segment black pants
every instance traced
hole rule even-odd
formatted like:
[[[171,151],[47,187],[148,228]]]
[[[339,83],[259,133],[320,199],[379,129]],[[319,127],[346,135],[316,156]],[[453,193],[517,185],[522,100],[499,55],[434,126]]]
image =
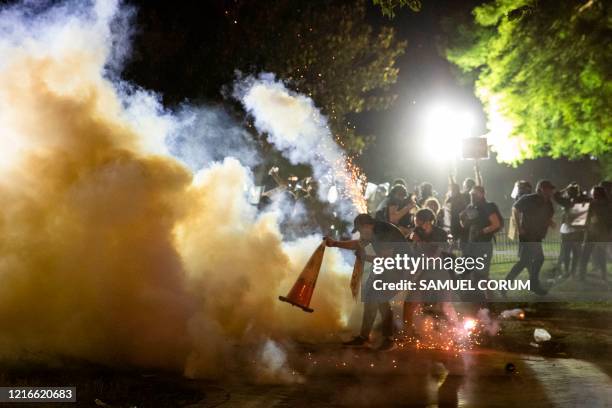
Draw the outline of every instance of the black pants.
[[[519,242],[519,260],[512,268],[506,277],[506,280],[514,280],[521,273],[523,269],[527,268],[529,274],[531,291],[541,289],[539,278],[540,271],[544,261],[544,257],[542,245],[542,241],[538,242]]]
[[[575,275],[579,262],[582,250],[582,243],[584,235],[583,231],[578,231],[565,234],[561,234],[561,244],[558,262],[559,267],[564,266],[564,275]]]
[[[580,271],[580,278],[585,280],[588,263],[592,254],[593,257],[593,263],[594,267],[600,269],[603,279],[607,280],[607,242],[587,242],[584,243],[582,250],[581,266]]]

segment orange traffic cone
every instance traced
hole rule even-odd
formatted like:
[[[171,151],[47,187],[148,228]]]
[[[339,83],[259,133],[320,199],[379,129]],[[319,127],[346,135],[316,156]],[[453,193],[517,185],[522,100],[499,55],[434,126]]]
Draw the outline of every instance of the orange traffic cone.
[[[279,296],[279,300],[289,303],[294,306],[298,307],[307,312],[312,313],[313,309],[309,308],[310,301],[316,284],[325,250],[325,242],[322,242],[313,253],[287,296]]]

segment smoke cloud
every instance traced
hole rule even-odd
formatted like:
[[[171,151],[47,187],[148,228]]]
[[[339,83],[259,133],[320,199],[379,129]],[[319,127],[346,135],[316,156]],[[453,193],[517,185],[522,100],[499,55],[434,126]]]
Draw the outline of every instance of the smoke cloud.
[[[47,356],[66,356],[101,362],[176,369],[190,376],[219,375],[239,358],[232,347],[251,344],[256,352],[247,358],[261,358],[267,382],[276,370],[280,381],[287,376],[279,343],[284,339],[324,340],[344,325],[351,300],[347,286],[350,269],[337,251],[327,250],[312,306],[317,311],[309,316],[276,300],[287,291],[321,238],[309,237],[288,243],[283,242],[278,227],[279,214],[272,211],[260,215],[247,201],[245,192],[252,183],[250,171],[244,165],[246,151],[227,145],[228,153],[218,148],[220,136],[229,132],[242,138],[243,133],[218,110],[199,106],[176,115],[163,109],[156,95],[116,79],[116,69],[129,50],[128,27],[132,11],[111,0],[84,6],[80,2],[36,8],[29,2],[0,10],[0,269],[0,358],[18,359],[31,352]]]
[[[367,207],[362,193],[365,188],[365,179],[344,155],[334,140],[326,119],[315,106],[313,100],[303,95],[290,91],[281,81],[277,81],[273,74],[265,73],[256,77],[250,76],[239,81],[235,85],[234,95],[254,118],[254,124],[258,131],[267,134],[268,141],[285,154],[293,164],[308,164],[312,167],[314,176],[321,184],[319,191],[319,199],[326,200],[331,185],[338,187],[342,200],[339,205],[343,207],[341,213],[348,219],[352,219],[356,212],[366,212]]]
[[[179,125],[170,131],[166,143],[170,148],[171,154],[179,158],[194,171],[198,171],[211,162],[221,161],[228,156],[238,159],[243,165],[251,168],[261,161],[260,157],[252,137],[226,110],[219,106],[209,107],[196,107],[184,106],[182,110],[176,114]]]

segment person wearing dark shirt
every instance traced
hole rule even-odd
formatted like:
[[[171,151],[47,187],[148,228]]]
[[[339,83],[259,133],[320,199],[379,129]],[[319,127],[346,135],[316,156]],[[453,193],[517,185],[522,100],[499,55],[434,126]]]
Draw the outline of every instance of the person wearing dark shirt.
[[[525,180],[519,180],[515,182],[512,192],[510,196],[514,201],[512,202],[516,203],[521,198],[525,195],[532,194],[533,190],[532,186],[530,182]],[[518,226],[516,225],[517,215],[515,214],[516,210],[513,206],[512,209],[512,213],[509,221],[508,230],[508,238],[514,241],[518,240]]]
[[[607,261],[606,256],[607,244],[610,239],[612,228],[612,207],[606,193],[606,190],[601,186],[597,186],[592,189],[592,199],[589,206],[589,211],[587,216],[586,231],[582,252],[580,275],[582,281],[586,280],[586,274],[589,258],[593,255],[593,262],[594,266],[599,268],[604,282],[608,283],[607,272]]]
[[[473,186],[471,193],[471,203],[460,215],[462,225],[468,232],[468,241],[462,254],[467,257],[484,259],[484,268],[481,270],[476,270],[470,271],[471,278],[474,282],[474,286],[477,287],[477,282],[481,280],[489,279],[489,274],[491,261],[493,254],[493,240],[494,234],[502,228],[502,218],[499,210],[496,204],[492,202],[488,202],[485,197],[485,189],[481,186]],[[474,301],[484,302],[486,299],[486,292],[475,292],[476,297]]]
[[[402,185],[397,184],[390,190],[389,195],[381,205],[381,209],[376,213],[376,217],[378,220],[388,222],[398,227],[404,235],[408,235],[410,231],[413,222],[412,217],[412,213],[416,206],[414,202],[408,196],[406,188]]]
[[[365,261],[371,261],[373,257],[369,257],[364,254],[364,250],[367,245],[371,244],[377,257],[393,257],[406,242],[404,235],[397,227],[387,222],[376,220],[368,214],[359,214],[354,220],[354,226],[353,233],[359,232],[359,240],[339,241],[326,237],[325,241],[327,246],[360,251],[360,258]],[[381,315],[383,341],[377,350],[382,351],[389,351],[395,349],[396,345],[393,339],[393,320],[391,308],[389,301],[370,300],[366,297],[362,299],[364,306],[362,324],[360,334],[350,341],[343,343],[343,345],[360,347],[368,344],[371,331],[378,311]],[[371,292],[375,275],[371,273],[361,294]]]
[[[542,288],[539,279],[539,273],[544,261],[542,242],[546,235],[549,227],[554,225],[552,218],[554,214],[554,208],[551,199],[556,188],[549,180],[540,180],[536,187],[536,193],[523,196],[514,205],[515,213],[519,234],[519,260],[512,268],[506,277],[507,280],[515,279],[524,268],[528,269],[530,280],[530,290],[539,295],[544,295],[548,292]]]
[[[468,203],[465,201],[465,197],[461,194],[460,187],[454,180],[452,176],[449,176],[449,191],[448,191],[444,206],[445,218],[444,226],[450,233],[460,249],[462,249],[467,239],[466,230],[461,226],[460,219],[460,214],[466,207]]]
[[[434,225],[435,221],[435,214],[430,210],[425,208],[418,211],[415,215],[415,221],[416,227],[410,238],[415,247],[415,256],[423,255],[431,258],[443,256],[444,252],[448,251],[448,235],[446,231]],[[415,301],[409,293],[410,299],[408,297],[404,303],[403,317],[404,321],[404,333],[409,336],[414,334],[414,316],[416,312],[421,305],[421,301]],[[431,275],[436,273],[428,270],[427,272]]]
[[[581,246],[584,239],[584,226],[580,225],[575,225],[574,221],[579,217],[581,211],[586,211],[588,198],[581,193],[580,186],[576,183],[570,183],[565,189],[555,192],[553,198],[563,209],[563,216],[560,231],[561,242],[560,251],[557,266],[558,270],[564,269],[562,276],[564,278],[571,276],[575,276],[581,251]]]
[[[435,225],[436,218],[434,213],[429,208],[422,208],[415,215],[415,221],[416,227],[411,236],[411,240],[421,246],[421,252],[427,256],[433,256],[437,255],[442,251],[448,251],[448,233],[441,228]]]

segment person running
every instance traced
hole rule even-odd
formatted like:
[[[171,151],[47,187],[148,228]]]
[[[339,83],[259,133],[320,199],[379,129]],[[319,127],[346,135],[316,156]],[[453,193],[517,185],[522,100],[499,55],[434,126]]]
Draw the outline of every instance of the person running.
[[[546,295],[547,291],[542,287],[539,278],[540,271],[544,261],[542,242],[546,235],[549,228],[555,226],[552,218],[554,214],[554,208],[551,200],[556,187],[548,180],[540,180],[536,186],[536,193],[526,195],[519,199],[514,205],[516,219],[519,235],[519,261],[512,267],[505,280],[513,280],[527,267],[530,279],[530,290],[539,295]]]
[[[484,268],[481,270],[475,270],[469,272],[476,288],[479,280],[488,280],[493,252],[493,241],[495,233],[502,229],[503,225],[503,220],[500,212],[496,204],[492,202],[488,202],[485,197],[485,189],[481,186],[473,186],[471,193],[471,203],[460,215],[462,225],[468,232],[468,241],[463,252],[464,256],[472,258],[484,258]],[[483,303],[486,299],[486,292],[477,291],[474,300]]]
[[[519,180],[515,182],[512,192],[510,196],[514,201],[513,202],[515,203],[521,198],[525,195],[532,194],[533,190],[532,184],[528,181],[524,180]],[[516,210],[513,206],[512,209],[512,213],[509,222],[508,230],[507,235],[510,240],[514,241],[518,241],[518,227],[516,224],[517,215]]]
[[[612,228],[612,207],[608,198],[604,187],[600,186],[594,186],[591,193],[592,197],[589,207],[589,211],[587,216],[586,231],[582,252],[580,275],[580,281],[586,280],[586,273],[589,260],[593,254],[593,263],[595,267],[600,269],[602,278],[607,285],[608,280],[607,275],[607,261],[606,257],[607,243],[610,239]]]
[[[354,220],[354,226],[353,233],[359,232],[359,240],[339,241],[326,237],[325,242],[326,246],[354,250],[360,253],[359,257],[364,261],[371,261],[375,257],[393,257],[406,243],[406,239],[400,230],[395,226],[387,222],[376,220],[368,214],[359,214]],[[381,316],[383,341],[376,350],[383,351],[389,351],[395,349],[396,345],[393,339],[393,317],[389,300],[383,300],[379,298],[380,294],[373,293],[373,278],[379,279],[381,275],[370,274],[362,290],[362,300],[364,305],[362,322],[360,334],[347,342],[343,343],[344,346],[353,346],[362,347],[369,344],[372,328],[378,312]],[[370,243],[376,255],[372,256],[365,255],[365,249]]]

